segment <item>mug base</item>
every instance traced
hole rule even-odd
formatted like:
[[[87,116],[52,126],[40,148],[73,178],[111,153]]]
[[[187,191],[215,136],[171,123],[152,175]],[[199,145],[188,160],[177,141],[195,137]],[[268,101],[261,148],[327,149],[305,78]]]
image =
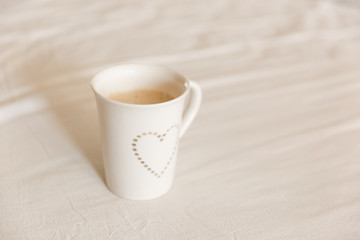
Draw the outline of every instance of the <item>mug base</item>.
[[[111,193],[120,198],[122,198],[128,200],[139,201],[152,200],[157,199],[163,196],[168,193],[171,189],[173,184],[171,183],[168,188],[167,188],[163,191],[162,192],[155,195],[141,196],[129,195],[118,193],[115,191],[113,191],[108,185],[107,187]]]

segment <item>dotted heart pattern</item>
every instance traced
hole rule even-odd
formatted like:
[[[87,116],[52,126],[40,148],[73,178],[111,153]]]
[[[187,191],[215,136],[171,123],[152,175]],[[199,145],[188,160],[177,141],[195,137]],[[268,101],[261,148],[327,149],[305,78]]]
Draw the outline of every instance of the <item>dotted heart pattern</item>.
[[[173,125],[167,129],[165,133],[151,132],[152,131],[147,132],[143,132],[143,133],[136,136],[133,140],[131,145],[135,156],[137,160],[149,173],[158,178],[160,178],[166,171],[171,162],[173,161],[177,146],[178,146],[178,137],[175,144],[175,145],[171,154],[167,162],[160,172],[158,172],[153,169],[149,165],[143,158],[139,152],[138,148],[137,150],[137,145],[139,141],[143,138],[147,136],[152,136],[157,138],[159,142],[163,142],[165,140],[164,139],[171,130],[175,130],[179,131],[179,129],[178,125]]]

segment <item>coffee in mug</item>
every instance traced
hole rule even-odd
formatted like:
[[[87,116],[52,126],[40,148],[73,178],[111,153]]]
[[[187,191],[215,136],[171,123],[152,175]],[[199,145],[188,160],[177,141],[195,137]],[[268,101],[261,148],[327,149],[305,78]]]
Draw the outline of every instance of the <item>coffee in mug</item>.
[[[157,90],[143,89],[137,89],[133,90],[124,92],[119,92],[111,93],[108,97],[113,100],[125,103],[136,104],[153,104],[165,102],[173,99],[175,98],[168,93],[161,91]]]

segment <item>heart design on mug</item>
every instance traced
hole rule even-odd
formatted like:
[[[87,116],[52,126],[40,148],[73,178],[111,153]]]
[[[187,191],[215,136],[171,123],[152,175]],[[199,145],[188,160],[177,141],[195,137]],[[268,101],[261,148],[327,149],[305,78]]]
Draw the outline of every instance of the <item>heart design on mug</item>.
[[[178,135],[179,129],[178,125],[173,125],[167,129],[164,133],[152,132],[144,132],[136,136],[133,140],[131,146],[137,161],[151,174],[156,177],[159,178],[165,173],[168,168],[170,164],[174,159],[178,144]],[[150,160],[154,161],[155,158],[155,162],[150,162]],[[157,161],[160,160],[160,162]]]

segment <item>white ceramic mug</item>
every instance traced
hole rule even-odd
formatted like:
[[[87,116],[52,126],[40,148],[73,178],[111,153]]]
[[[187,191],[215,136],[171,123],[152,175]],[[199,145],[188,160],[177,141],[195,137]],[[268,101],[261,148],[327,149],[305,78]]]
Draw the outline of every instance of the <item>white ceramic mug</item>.
[[[94,77],[91,83],[96,98],[103,146],[103,154],[106,182],[109,189],[116,195],[127,199],[138,200],[154,199],[166,193],[171,187],[173,181],[179,141],[191,123],[197,113],[201,103],[201,90],[199,85],[180,74],[166,67],[154,65],[136,64],[126,64],[110,68],[101,72]],[[164,91],[175,97],[172,101],[145,105],[124,103],[108,99],[109,94],[121,91],[130,91],[135,89],[150,89]],[[189,96],[189,104],[184,112],[185,100]]]

